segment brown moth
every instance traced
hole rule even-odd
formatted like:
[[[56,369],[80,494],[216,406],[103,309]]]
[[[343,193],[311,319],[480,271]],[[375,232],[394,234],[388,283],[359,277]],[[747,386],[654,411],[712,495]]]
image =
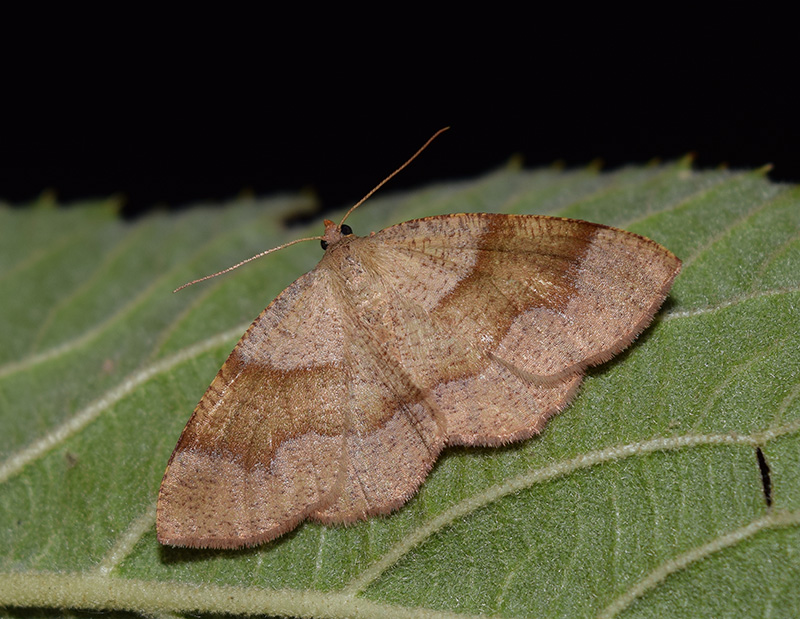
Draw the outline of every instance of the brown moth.
[[[178,546],[232,548],[267,542],[293,529],[306,518],[324,523],[348,523],[399,508],[418,490],[443,448],[452,445],[500,445],[531,437],[571,401],[587,368],[604,362],[629,345],[652,320],[680,269],[681,261],[664,247],[642,236],[603,225],[555,217],[487,214],[456,214],[409,221],[363,237],[354,236],[348,226],[325,220],[322,261],[272,301],[242,337],[195,409],[169,461],[157,502],[157,530],[159,542]]]

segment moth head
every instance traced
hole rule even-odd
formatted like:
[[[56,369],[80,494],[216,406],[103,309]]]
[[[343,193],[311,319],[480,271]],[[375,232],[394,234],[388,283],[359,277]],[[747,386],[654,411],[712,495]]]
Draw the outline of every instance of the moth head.
[[[339,225],[330,220],[324,220],[325,228],[325,232],[320,242],[323,250],[327,250],[330,245],[341,240],[345,236],[352,235],[353,233],[352,228],[348,225],[343,223]]]

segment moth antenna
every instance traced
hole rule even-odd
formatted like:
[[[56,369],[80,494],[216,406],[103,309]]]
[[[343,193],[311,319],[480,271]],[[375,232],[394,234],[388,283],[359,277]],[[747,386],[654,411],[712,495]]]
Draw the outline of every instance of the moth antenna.
[[[309,237],[294,240],[281,245],[262,252],[240,262],[223,270],[186,283],[175,289],[173,292],[177,292],[189,286],[215,277],[231,271],[249,262],[273,252],[301,242],[317,240],[323,240],[324,236],[317,236],[313,237]]]
[[[419,155],[428,147],[431,142],[451,127],[444,127],[431,136],[409,159],[384,179],[348,210],[340,222],[339,228],[353,211],[368,199],[387,182],[406,167]],[[189,286],[215,277],[229,272],[249,262],[273,252],[301,242],[316,240],[324,240],[324,236],[316,236],[293,240],[255,255],[234,265],[215,273],[188,282],[175,289],[173,292],[177,292]]]
[[[339,227],[344,223],[351,213],[368,199],[387,182],[406,167],[419,155],[428,147],[430,143],[442,133],[450,128],[449,126],[439,130],[434,134],[404,163],[380,182],[359,201],[349,209],[340,222]]]

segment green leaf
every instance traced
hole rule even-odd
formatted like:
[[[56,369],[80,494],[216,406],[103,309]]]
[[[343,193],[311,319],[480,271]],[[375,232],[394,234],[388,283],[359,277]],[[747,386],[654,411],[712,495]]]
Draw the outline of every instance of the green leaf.
[[[175,286],[290,239],[321,233],[321,223],[288,231],[283,223],[289,214],[310,208],[302,198],[282,197],[153,215],[129,224],[117,218],[113,201],[54,208],[45,204],[0,211],[0,601],[9,616],[28,616],[28,609],[96,609],[156,613],[169,611],[333,617],[557,616],[692,617],[800,616],[800,189],[768,182],[764,172],[697,171],[684,162],[611,172],[507,169],[470,181],[438,185],[371,200],[348,221],[359,234],[414,217],[452,212],[539,213],[587,219],[633,230],[660,242],[684,260],[684,268],[654,324],[627,352],[591,371],[577,399],[536,438],[501,449],[450,449],[442,456],[418,495],[395,514],[342,528],[306,523],[272,543],[240,551],[182,550],[160,547],[155,538],[154,505],[165,464],[189,415],[238,338],[269,301],[322,256],[317,243],[294,246],[227,275],[172,295]],[[769,468],[771,506],[767,502],[756,450],[760,449]]]

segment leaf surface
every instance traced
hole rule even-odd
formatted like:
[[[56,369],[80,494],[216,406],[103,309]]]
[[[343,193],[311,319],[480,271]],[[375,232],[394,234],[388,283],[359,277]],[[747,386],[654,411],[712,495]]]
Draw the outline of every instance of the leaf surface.
[[[249,613],[319,617],[572,616],[794,616],[800,613],[800,253],[800,189],[768,182],[763,171],[694,171],[685,161],[613,171],[501,170],[476,179],[372,199],[347,221],[359,235],[411,218],[453,212],[535,213],[574,217],[622,227],[659,241],[684,260],[684,268],[655,322],[628,351],[590,372],[575,403],[551,421],[540,437],[501,449],[447,449],[417,496],[396,514],[341,528],[307,523],[272,543],[240,551],[179,550],[158,546],[154,524],[155,499],[166,462],[190,413],[238,338],[270,300],[320,259],[319,244],[300,244],[173,296],[172,288],[290,239],[321,233],[321,223],[289,231],[282,223],[289,214],[309,207],[301,198],[279,197],[149,216],[130,224],[117,219],[112,201],[53,208],[41,203],[24,209],[0,208],[0,520],[0,604],[10,616],[25,615],[23,608],[78,608],[154,613],[168,611]],[[763,452],[770,483],[769,506],[756,450]]]

